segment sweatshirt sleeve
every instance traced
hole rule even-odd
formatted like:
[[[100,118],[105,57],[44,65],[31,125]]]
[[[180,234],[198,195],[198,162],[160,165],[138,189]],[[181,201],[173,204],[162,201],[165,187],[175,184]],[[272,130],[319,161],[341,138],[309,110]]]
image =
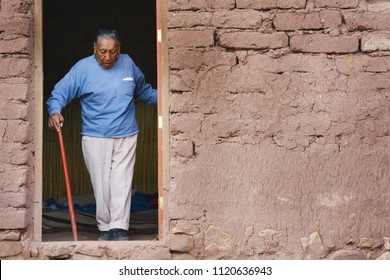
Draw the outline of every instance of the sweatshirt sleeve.
[[[55,86],[52,92],[50,97],[46,103],[49,115],[50,116],[55,113],[61,113],[62,109],[72,100],[78,96],[79,92],[79,88],[78,84],[76,70],[74,66]]]
[[[138,67],[134,64],[133,65],[133,70],[135,81],[135,96],[142,101],[147,103],[156,105],[157,103],[157,90],[153,89],[151,85],[145,82],[145,77],[144,75]]]

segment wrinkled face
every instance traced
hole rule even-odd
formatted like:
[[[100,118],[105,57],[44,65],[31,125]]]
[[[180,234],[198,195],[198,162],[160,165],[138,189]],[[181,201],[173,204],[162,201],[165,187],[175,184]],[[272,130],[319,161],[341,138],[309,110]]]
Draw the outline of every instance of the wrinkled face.
[[[114,39],[110,38],[102,38],[98,40],[98,42],[94,44],[94,52],[96,59],[101,66],[106,69],[109,69],[113,67],[117,59],[120,52],[120,46],[118,42]]]

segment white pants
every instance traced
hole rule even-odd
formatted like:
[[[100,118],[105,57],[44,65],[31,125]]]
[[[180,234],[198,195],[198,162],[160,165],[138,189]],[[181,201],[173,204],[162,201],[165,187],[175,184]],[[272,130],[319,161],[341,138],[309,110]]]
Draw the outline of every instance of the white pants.
[[[107,231],[114,228],[129,229],[132,181],[133,177],[136,153],[137,135],[123,138],[100,138],[85,136],[82,137],[82,149],[86,165],[89,172],[94,192],[96,203],[96,218],[99,231]]]

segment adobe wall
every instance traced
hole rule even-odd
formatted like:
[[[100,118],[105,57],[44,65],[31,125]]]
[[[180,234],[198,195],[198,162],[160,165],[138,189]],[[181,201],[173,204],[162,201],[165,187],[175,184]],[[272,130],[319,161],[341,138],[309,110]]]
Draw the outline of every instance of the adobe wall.
[[[390,215],[388,209],[390,200],[389,173],[390,15],[390,1],[361,1],[295,0],[277,1],[232,0],[228,1],[170,1],[168,18],[170,58],[171,185],[169,207],[172,228],[189,227],[193,230],[194,252],[202,257],[283,259],[352,258],[364,259],[389,258]]]
[[[110,259],[218,259],[390,259],[390,188],[389,126],[390,68],[390,1],[336,0],[213,0],[168,0],[168,36],[170,79],[169,107],[170,115],[170,183],[168,188],[165,236],[162,241],[152,242],[101,243],[69,242],[47,243],[32,242],[31,195],[34,186],[32,182],[33,89],[31,83],[33,75],[32,1],[1,1],[0,20],[0,76],[1,106],[0,115],[1,145],[0,258]]]
[[[33,71],[33,14],[32,0],[25,1],[19,0],[12,1],[0,0],[0,7],[0,258],[19,256],[23,250],[23,241],[27,239],[32,228],[33,177],[33,156],[34,148],[33,144],[34,126]]]

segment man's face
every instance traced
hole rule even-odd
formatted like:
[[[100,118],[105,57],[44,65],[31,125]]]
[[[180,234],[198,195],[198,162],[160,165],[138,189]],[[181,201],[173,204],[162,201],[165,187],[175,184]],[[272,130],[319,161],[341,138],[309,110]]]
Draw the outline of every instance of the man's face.
[[[94,44],[94,52],[96,59],[101,66],[106,69],[109,69],[113,67],[117,59],[120,52],[120,47],[118,43],[115,39],[109,38],[102,38],[98,40],[98,42]]]

